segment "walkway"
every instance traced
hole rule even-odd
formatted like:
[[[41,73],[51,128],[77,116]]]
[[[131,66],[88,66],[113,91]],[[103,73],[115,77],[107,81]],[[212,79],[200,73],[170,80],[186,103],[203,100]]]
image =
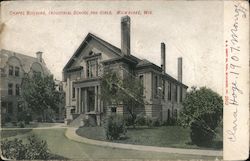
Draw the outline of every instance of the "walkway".
[[[77,128],[69,127],[68,127],[65,134],[68,139],[83,143],[101,146],[107,147],[116,148],[126,149],[143,151],[156,152],[174,153],[179,154],[195,155],[210,156],[223,156],[222,151],[210,150],[189,149],[173,148],[163,147],[147,146],[139,145],[125,144],[108,142],[95,140],[90,139],[77,135],[76,132]]]

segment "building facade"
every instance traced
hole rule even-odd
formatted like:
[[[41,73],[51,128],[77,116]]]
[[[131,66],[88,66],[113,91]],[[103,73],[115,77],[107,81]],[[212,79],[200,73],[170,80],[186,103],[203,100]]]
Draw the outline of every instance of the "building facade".
[[[118,48],[96,36],[90,33],[86,37],[79,47],[65,66],[63,70],[63,78],[66,95],[66,119],[67,123],[73,123],[79,121],[84,118],[91,118],[95,121],[97,125],[101,125],[101,119],[106,115],[112,112],[118,113],[124,115],[127,113],[126,109],[126,105],[121,105],[114,107],[107,106],[100,97],[101,87],[100,85],[104,69],[108,68],[119,73],[122,79],[132,75],[141,80],[144,86],[143,93],[143,98],[145,103],[142,108],[134,109],[135,113],[143,113],[144,115],[164,121],[174,117],[178,117],[178,112],[182,106],[181,103],[185,96],[188,87],[182,83],[182,58],[178,58],[178,79],[176,79],[167,74],[165,70],[165,44],[161,42],[161,63],[161,67],[158,66],[145,59],[140,59],[132,55],[130,51],[130,17],[126,16],[121,18],[121,49]]]
[[[22,79],[26,74],[31,75],[35,74],[48,75],[50,74],[50,72],[46,66],[45,62],[42,58],[42,52],[38,52],[36,53],[36,57],[32,57],[11,51],[5,50],[6,49],[1,49],[0,54],[0,58],[1,62],[0,65],[0,82],[1,104],[1,115],[2,121],[7,122],[16,122],[17,120],[17,114],[23,110],[21,104],[21,87]]]

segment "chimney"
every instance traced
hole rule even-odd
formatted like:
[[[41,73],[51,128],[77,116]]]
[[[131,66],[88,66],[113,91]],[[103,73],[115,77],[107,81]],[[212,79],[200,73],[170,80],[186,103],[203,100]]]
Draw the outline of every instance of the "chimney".
[[[36,53],[36,54],[38,62],[42,62],[42,56],[43,52],[39,51],[37,52]]]
[[[178,60],[178,81],[181,82],[182,82],[182,57],[179,57]]]
[[[165,43],[162,42],[161,45],[161,64],[162,72],[165,73],[166,73],[166,68],[165,55]]]
[[[122,54],[126,55],[130,55],[130,18],[129,16],[125,16],[121,18],[121,48]]]

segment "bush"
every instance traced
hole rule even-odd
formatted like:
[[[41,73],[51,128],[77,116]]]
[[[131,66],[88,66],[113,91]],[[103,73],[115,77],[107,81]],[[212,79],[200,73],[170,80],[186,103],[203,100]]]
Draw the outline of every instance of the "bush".
[[[32,135],[28,137],[28,144],[26,144],[26,150],[27,148],[26,155],[26,159],[48,159],[49,157],[49,153],[47,145],[47,142],[43,140],[40,139],[34,135]]]
[[[22,121],[21,121],[17,123],[17,126],[21,128],[24,128],[25,127],[25,123]]]
[[[190,136],[193,143],[199,146],[208,146],[213,143],[212,142],[212,141],[215,135],[212,131],[209,130],[204,127],[204,124],[200,123],[202,122],[196,121],[191,124],[191,132]]]
[[[200,89],[197,89],[193,87],[191,91],[187,93],[185,100],[183,102],[183,108],[180,114],[179,122],[182,126],[186,127],[190,127],[191,131],[190,136],[193,143],[199,146],[207,145],[211,143],[215,135],[214,131],[218,126],[220,123],[222,119],[223,107],[223,101],[221,96],[212,90],[205,87],[201,87]]]
[[[122,117],[123,116],[117,115],[109,115],[105,123],[105,128],[106,138],[109,140],[116,140],[120,139],[122,135],[125,135],[127,131],[126,129],[125,122]]]
[[[136,117],[135,115],[131,116],[133,115],[127,115],[125,116],[124,117],[125,125],[128,126],[134,126],[135,125],[135,121]]]
[[[146,125],[149,127],[153,127],[153,121],[151,117],[147,116],[146,117],[145,122],[146,120]]]
[[[46,141],[41,140],[37,137],[34,135],[28,137],[28,142],[27,144],[23,144],[22,140],[18,139],[10,140],[5,140],[1,142],[1,146],[2,154],[5,158],[17,160],[30,159],[49,159],[50,155],[48,149]]]
[[[161,126],[160,125],[160,120],[158,118],[154,118],[152,121],[152,126],[157,127]]]
[[[42,120],[42,117],[38,117],[37,120],[37,122],[42,122],[43,118]]]
[[[22,142],[22,140],[16,139],[12,140],[5,140],[1,142],[1,146],[2,156],[8,159],[15,159],[17,160],[26,159],[25,156],[27,150],[25,146]]]
[[[143,126],[146,125],[146,120],[143,114],[144,113],[141,113],[137,115],[135,120],[135,124],[139,126]]]

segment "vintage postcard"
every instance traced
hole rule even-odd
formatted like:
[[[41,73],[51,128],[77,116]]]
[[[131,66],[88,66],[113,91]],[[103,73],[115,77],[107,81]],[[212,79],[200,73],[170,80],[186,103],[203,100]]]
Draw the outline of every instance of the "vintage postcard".
[[[1,159],[30,160],[186,160],[244,160],[248,158],[249,152],[249,4],[245,1],[151,1],[147,0],[131,1],[104,1],[100,0],[91,1],[1,1],[0,81],[1,131]]]

